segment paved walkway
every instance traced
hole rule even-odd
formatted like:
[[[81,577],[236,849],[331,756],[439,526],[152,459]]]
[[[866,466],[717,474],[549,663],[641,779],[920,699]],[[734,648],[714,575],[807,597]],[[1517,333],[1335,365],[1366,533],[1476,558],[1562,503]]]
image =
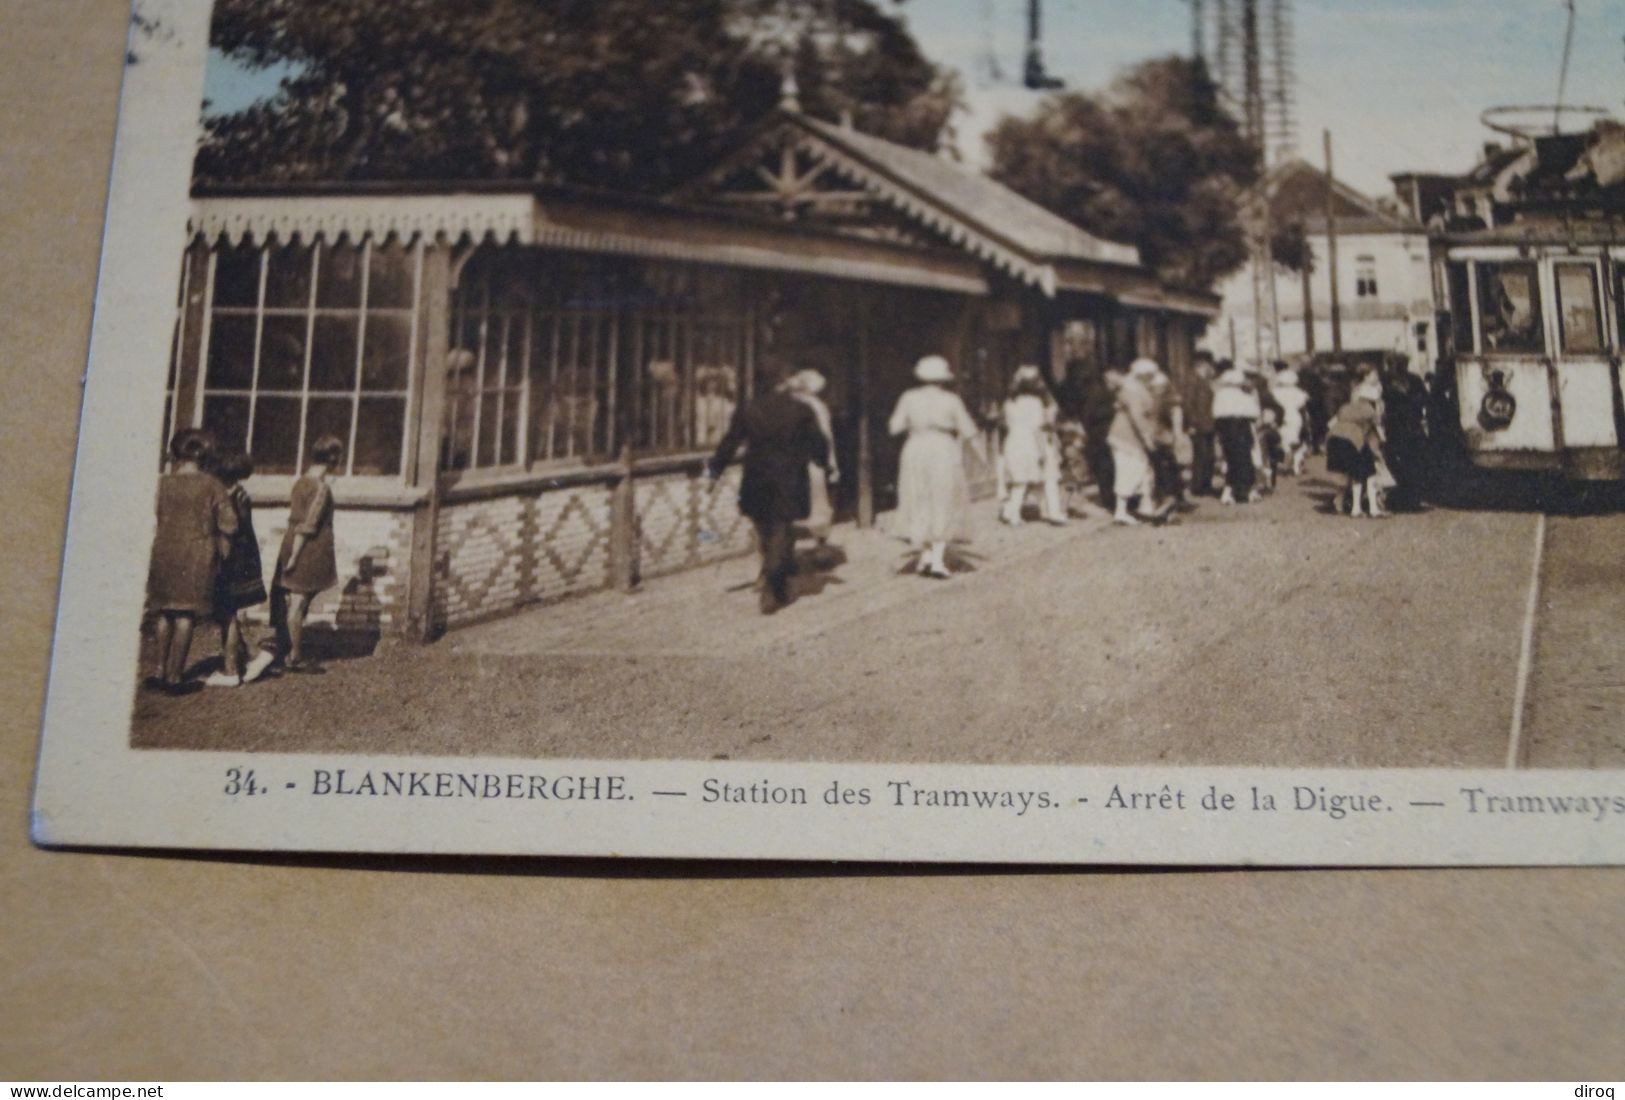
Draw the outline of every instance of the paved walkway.
[[[792,605],[769,617],[756,612],[757,559],[754,555],[647,581],[636,593],[604,592],[541,607],[484,625],[458,630],[441,642],[457,652],[506,656],[563,655],[582,657],[735,657],[826,634],[869,614],[965,585],[974,585],[1071,540],[1102,533],[1106,519],[1075,519],[1064,528],[1033,521],[1015,529],[998,522],[996,501],[973,505],[971,538],[951,551],[948,560],[956,575],[948,581],[925,578],[912,571],[914,556],[905,542],[887,533],[892,516],[883,514],[875,530],[859,530],[849,523],[836,528],[827,551],[831,560],[821,570],[809,543],[803,540]]]

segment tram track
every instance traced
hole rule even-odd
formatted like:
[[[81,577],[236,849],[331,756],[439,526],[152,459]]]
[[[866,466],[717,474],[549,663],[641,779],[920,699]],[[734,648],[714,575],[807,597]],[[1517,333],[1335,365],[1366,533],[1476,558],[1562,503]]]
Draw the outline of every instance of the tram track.
[[[1523,736],[1525,717],[1528,710],[1528,691],[1534,664],[1534,652],[1542,586],[1546,543],[1549,531],[1548,515],[1541,513],[1537,521],[1534,542],[1533,562],[1521,633],[1517,674],[1505,767],[1514,770],[1523,766],[1526,744]]]
[[[1625,768],[1625,571],[1620,552],[1625,545],[1625,511],[1614,508],[1559,508],[1544,510],[1537,521],[1505,764],[1507,768]]]

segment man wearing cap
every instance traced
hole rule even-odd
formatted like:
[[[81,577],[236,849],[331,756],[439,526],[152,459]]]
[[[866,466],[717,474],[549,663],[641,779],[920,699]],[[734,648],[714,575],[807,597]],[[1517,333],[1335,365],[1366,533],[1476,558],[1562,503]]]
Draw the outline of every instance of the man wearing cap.
[[[770,615],[789,603],[789,578],[795,572],[793,523],[808,516],[811,508],[809,465],[829,469],[829,448],[812,408],[782,388],[787,372],[782,362],[763,361],[758,372],[759,395],[736,411],[708,466],[706,475],[715,481],[742,445],[746,448],[739,499],[740,511],[754,523],[762,562],[761,612]]]

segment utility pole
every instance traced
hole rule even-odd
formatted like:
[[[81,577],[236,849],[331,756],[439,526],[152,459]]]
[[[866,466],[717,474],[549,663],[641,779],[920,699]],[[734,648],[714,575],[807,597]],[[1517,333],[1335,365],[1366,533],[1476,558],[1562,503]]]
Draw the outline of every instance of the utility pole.
[[[1307,248],[1308,236],[1303,234],[1306,245],[1301,272],[1305,350],[1305,355],[1313,355],[1316,350],[1315,317],[1312,296],[1312,248]],[[1303,226],[1301,220],[1299,225],[1301,233]]]
[[[1272,200],[1266,175],[1259,188],[1252,265],[1256,365],[1261,368],[1278,357],[1280,342],[1278,299],[1274,266]],[[1264,102],[1258,14],[1259,0],[1242,0],[1243,118],[1246,136],[1258,152],[1260,164],[1267,167],[1268,160],[1266,115]]]
[[[1328,268],[1330,283],[1330,310],[1332,349],[1334,353],[1341,353],[1343,349],[1338,271],[1337,234],[1332,138],[1329,129],[1323,131],[1326,183],[1325,208],[1327,236]]]

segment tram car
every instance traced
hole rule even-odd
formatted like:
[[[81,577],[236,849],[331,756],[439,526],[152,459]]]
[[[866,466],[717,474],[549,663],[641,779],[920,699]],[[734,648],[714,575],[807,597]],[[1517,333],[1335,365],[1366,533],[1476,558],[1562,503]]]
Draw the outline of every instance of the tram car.
[[[1625,480],[1625,400],[1622,396],[1621,358],[1625,265],[1625,225],[1615,222],[1576,222],[1550,225],[1517,224],[1438,238],[1434,252],[1442,312],[1437,397],[1441,428],[1457,438],[1469,461],[1482,468],[1546,471],[1575,480]]]

